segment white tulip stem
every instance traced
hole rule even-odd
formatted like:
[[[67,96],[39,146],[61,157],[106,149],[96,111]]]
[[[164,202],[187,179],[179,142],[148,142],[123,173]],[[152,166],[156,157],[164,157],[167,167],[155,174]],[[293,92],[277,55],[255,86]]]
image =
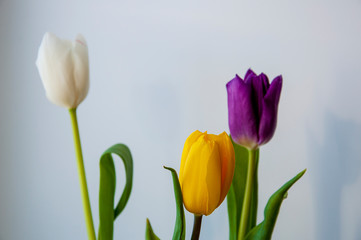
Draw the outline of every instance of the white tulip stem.
[[[73,109],[69,109],[69,113],[70,113],[73,132],[74,144],[77,162],[79,179],[82,199],[83,207],[85,216],[85,220],[87,229],[88,237],[89,240],[96,240],[91,210],[91,206],[90,204],[88,191],[83,159],[79,131],[76,112],[76,108]]]

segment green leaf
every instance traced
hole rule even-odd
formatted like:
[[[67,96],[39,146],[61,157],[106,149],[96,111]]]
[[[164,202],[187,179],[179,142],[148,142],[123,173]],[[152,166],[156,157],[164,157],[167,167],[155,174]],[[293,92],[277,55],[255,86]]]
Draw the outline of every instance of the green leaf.
[[[227,196],[227,201],[229,224],[229,240],[237,240],[242,209],[244,195],[246,184],[247,173],[248,165],[248,150],[245,148],[233,142],[233,139],[232,142],[235,152],[235,168],[234,175],[230,189]],[[256,225],[258,198],[258,179],[257,175],[259,158],[259,150],[256,150],[256,162],[252,195],[249,223],[247,228],[247,232]]]
[[[232,184],[227,195],[227,206],[228,210],[229,226],[229,239],[232,240],[237,240],[237,236],[238,230],[239,220],[237,208],[237,199],[235,191],[234,185]]]
[[[185,213],[184,215],[183,201],[181,189],[178,178],[177,172],[173,169],[168,167],[163,167],[166,169],[170,171],[171,171],[173,182],[174,192],[176,203],[176,221],[172,240],[184,240],[185,238],[186,232]]]
[[[113,227],[114,221],[117,217],[122,212],[126,205],[132,190],[133,172],[133,162],[131,154],[129,149],[126,145],[122,144],[116,144],[111,147],[104,152],[100,159],[100,177],[99,200],[99,226],[98,239],[105,240],[113,240]],[[114,201],[116,185],[116,174],[112,154],[115,154],[121,158],[124,164],[126,177],[126,181],[124,189],[120,199],[115,209],[114,209]]]
[[[148,240],[160,240],[156,234],[155,236],[155,234],[150,223],[149,219],[147,218],[146,222],[146,226],[145,239]]]
[[[277,191],[272,195],[267,204],[264,211],[264,221],[259,224],[250,231],[246,237],[246,240],[266,240],[271,239],[272,234],[278,215],[281,205],[283,201],[287,195],[287,192],[291,187],[294,183],[302,177],[306,171],[305,169],[290,180],[285,184]]]

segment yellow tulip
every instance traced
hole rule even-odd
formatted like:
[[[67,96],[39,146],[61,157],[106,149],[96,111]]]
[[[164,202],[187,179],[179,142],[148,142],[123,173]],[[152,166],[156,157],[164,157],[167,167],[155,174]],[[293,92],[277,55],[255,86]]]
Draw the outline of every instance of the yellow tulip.
[[[180,185],[182,190],[184,205],[188,211],[197,215],[209,215],[222,203],[228,192],[233,178],[235,163],[235,156],[233,146],[229,137],[225,132],[218,135],[203,133],[197,130],[188,137],[185,143],[182,155],[179,176]]]

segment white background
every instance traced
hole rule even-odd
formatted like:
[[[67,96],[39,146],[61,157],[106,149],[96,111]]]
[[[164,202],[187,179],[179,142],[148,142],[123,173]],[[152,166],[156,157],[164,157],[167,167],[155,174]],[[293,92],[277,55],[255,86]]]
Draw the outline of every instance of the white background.
[[[98,229],[99,157],[105,149],[118,142],[126,143],[132,151],[135,167],[133,191],[127,207],[115,223],[115,239],[144,239],[145,223],[147,216],[151,220],[154,230],[162,239],[171,239],[175,218],[175,207],[170,173],[162,168],[164,164],[178,170],[184,141],[189,134],[197,129],[217,134],[228,129],[226,93],[225,85],[237,73],[242,77],[250,66],[257,73],[264,72],[272,79],[279,74],[283,74],[284,82],[279,111],[279,120],[275,136],[261,151],[259,174],[259,221],[263,220],[263,209],[269,197],[284,183],[305,168],[309,169],[304,176],[290,191],[282,206],[273,238],[283,240],[326,239],[361,239],[361,95],[361,0],[271,1],[168,1],[164,0],[102,1],[40,1],[0,0],[0,240],[45,239],[87,239],[78,181],[69,117],[66,110],[51,104],[47,99],[35,64],[38,48],[45,32],[50,31],[62,38],[72,39],[81,32],[87,40],[89,48],[91,85],[88,96],[78,109],[79,121],[94,222]],[[212,214],[203,220],[201,239],[228,239],[228,222],[225,203]],[[117,158],[117,199],[125,180],[122,165]],[[187,240],[190,236],[193,219],[187,211]]]

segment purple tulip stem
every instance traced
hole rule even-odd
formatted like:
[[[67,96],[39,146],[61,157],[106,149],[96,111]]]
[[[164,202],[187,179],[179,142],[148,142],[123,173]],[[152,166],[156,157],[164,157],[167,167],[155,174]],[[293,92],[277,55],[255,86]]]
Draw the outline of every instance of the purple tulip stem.
[[[249,222],[249,216],[251,204],[252,192],[254,181],[254,176],[256,168],[256,154],[255,154],[257,149],[248,149],[248,155],[249,159],[248,163],[247,176],[246,185],[243,203],[242,208],[241,217],[238,235],[238,240],[244,240],[246,236],[247,232],[246,231],[248,226],[247,225]]]

